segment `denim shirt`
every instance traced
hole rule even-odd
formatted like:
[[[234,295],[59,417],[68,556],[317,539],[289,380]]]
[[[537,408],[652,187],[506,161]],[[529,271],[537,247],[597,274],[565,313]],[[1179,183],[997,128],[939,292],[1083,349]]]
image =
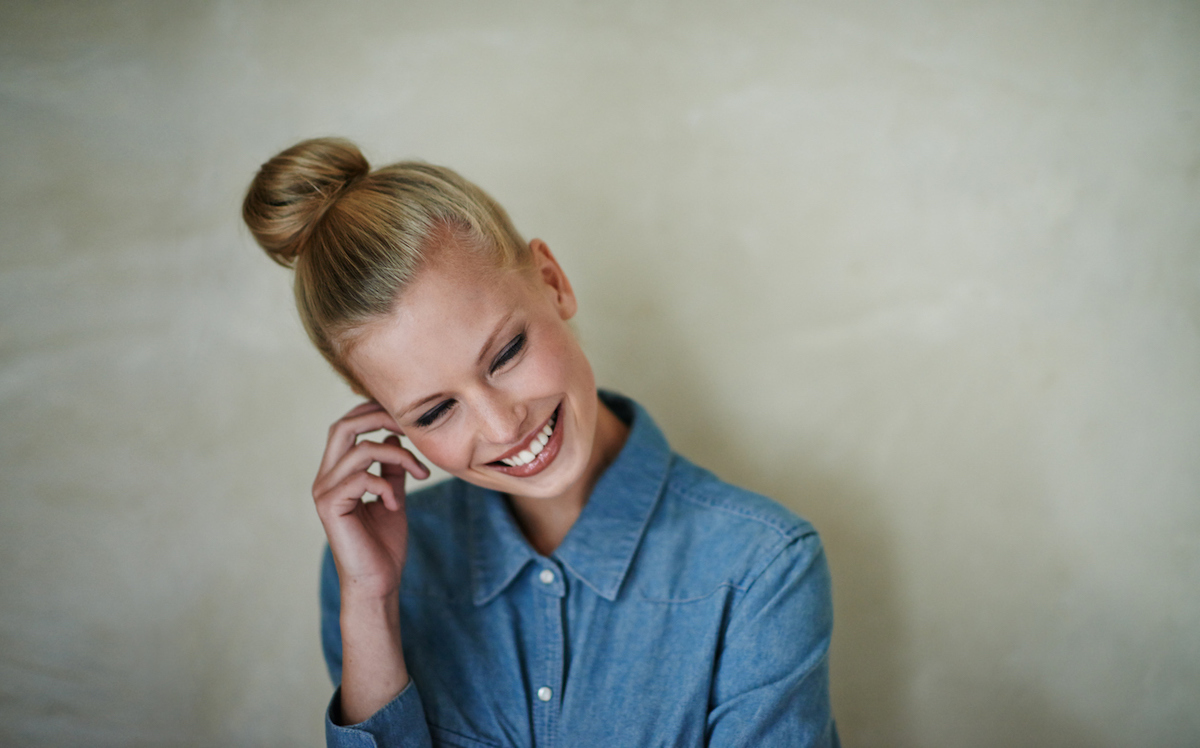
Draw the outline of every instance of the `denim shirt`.
[[[361,724],[344,727],[334,725],[341,692],[336,690],[325,721],[328,746],[586,747],[591,746],[838,746],[828,687],[828,655],[832,623],[830,578],[820,539],[812,526],[775,502],[729,485],[674,453],[646,411],[628,399],[601,392],[606,405],[631,427],[625,446],[597,483],[575,525],[554,553],[542,557],[523,537],[500,494],[453,479],[408,496],[409,548],[400,590],[402,649],[412,681],[398,696]],[[337,572],[327,549],[322,570],[321,591],[323,652],[334,684],[340,683],[342,665]]]

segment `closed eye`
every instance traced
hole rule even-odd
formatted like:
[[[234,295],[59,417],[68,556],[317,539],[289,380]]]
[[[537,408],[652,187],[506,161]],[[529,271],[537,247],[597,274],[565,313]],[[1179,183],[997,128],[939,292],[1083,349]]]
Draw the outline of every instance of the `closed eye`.
[[[489,369],[489,374],[493,374],[499,369],[519,354],[526,344],[526,336],[525,332],[521,332],[511,340],[497,356]]]
[[[440,403],[422,415],[416,420],[416,424],[420,427],[427,427],[432,425],[444,415],[450,412],[454,406],[456,402],[455,400],[445,400]]]

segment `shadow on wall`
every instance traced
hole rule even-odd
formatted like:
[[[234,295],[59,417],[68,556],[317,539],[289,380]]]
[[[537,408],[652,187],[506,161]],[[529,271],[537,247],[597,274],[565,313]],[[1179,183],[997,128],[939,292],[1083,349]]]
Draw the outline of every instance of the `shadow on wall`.
[[[1110,744],[1056,703],[1054,695],[1035,682],[1013,682],[1011,673],[927,672],[922,663],[912,661],[913,635],[906,619],[894,539],[882,510],[882,497],[866,488],[852,473],[832,473],[798,451],[791,461],[767,460],[722,428],[721,413],[696,404],[720,402],[710,384],[696,375],[704,370],[676,343],[645,339],[635,343],[658,352],[643,358],[665,368],[652,389],[635,394],[653,405],[677,450],[731,482],[770,496],[810,520],[822,535],[834,581],[835,631],[831,655],[832,690],[835,714],[844,745],[857,747],[1054,745],[1059,746],[1096,746]],[[952,688],[954,680],[964,680],[953,704],[935,703]],[[644,330],[670,331],[649,323]]]
[[[715,402],[710,385],[694,376],[702,367],[690,364],[685,351],[674,351],[675,355],[658,359],[671,361],[671,385],[642,395],[671,414],[683,414],[685,428],[678,428],[679,418],[663,417],[677,450],[726,480],[769,496],[810,520],[821,534],[834,580],[835,631],[831,654],[831,673],[834,708],[843,742],[853,746],[894,746],[910,744],[905,701],[911,678],[903,663],[905,632],[898,596],[894,548],[874,498],[850,475],[829,473],[798,453],[791,462],[768,462],[728,434],[716,412],[695,405]]]
[[[674,448],[730,482],[772,497],[810,520],[821,533],[834,579],[835,631],[831,656],[832,686],[835,714],[844,743],[856,746],[894,746],[907,744],[906,703],[910,677],[902,662],[905,635],[897,591],[893,542],[879,512],[880,498],[872,495],[850,474],[832,474],[805,457],[801,450],[786,461],[767,458],[732,436],[719,405],[731,397],[703,376],[706,367],[685,343],[689,338],[660,306],[663,287],[650,266],[632,274],[620,268],[602,265],[589,268],[588,286],[595,289],[620,289],[620,304],[598,297],[588,314],[609,314],[605,324],[638,333],[603,341],[585,339],[602,386],[615,386],[645,403],[663,427]]]
[[[660,297],[653,274],[616,274],[590,280],[622,289],[630,330],[639,330],[597,354],[597,375],[602,385],[632,385],[627,393],[647,404],[678,451],[729,481],[774,498],[810,520],[822,534],[834,581],[835,629],[831,658],[833,705],[844,745],[860,747],[1053,745],[1058,746],[1106,745],[1104,738],[1093,734],[1038,683],[1013,683],[1010,672],[975,673],[971,662],[959,669],[913,660],[921,632],[911,630],[914,612],[906,609],[895,532],[888,526],[885,498],[852,473],[831,471],[796,445],[796,453],[785,460],[762,454],[736,438],[720,408],[730,398],[702,375],[707,370],[668,314],[654,311]],[[952,703],[941,697],[953,693]]]
[[[980,662],[938,658],[936,662],[917,662],[914,655],[929,638],[911,626],[925,616],[953,617],[953,611],[916,610],[906,601],[898,554],[900,541],[888,520],[888,498],[857,475],[825,467],[798,442],[791,455],[786,448],[763,453],[739,438],[730,424],[739,414],[723,411],[732,395],[703,374],[709,369],[686,341],[693,339],[661,305],[661,279],[651,267],[632,275],[622,268],[593,265],[587,284],[594,289],[620,289],[620,304],[599,298],[596,312],[608,314],[607,330],[637,330],[616,340],[588,341],[601,385],[613,385],[647,404],[678,451],[725,479],[775,499],[811,521],[822,535],[834,581],[834,637],[831,658],[834,711],[844,743],[856,747],[958,746],[1001,747],[1016,743],[1061,746],[1101,746],[1107,742],[1090,731],[1033,676],[1025,683],[994,661],[980,673]]]

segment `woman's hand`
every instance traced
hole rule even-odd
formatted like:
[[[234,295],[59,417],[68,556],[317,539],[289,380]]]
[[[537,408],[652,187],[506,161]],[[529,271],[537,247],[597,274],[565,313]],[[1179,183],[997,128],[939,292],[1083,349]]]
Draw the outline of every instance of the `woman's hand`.
[[[338,569],[342,595],[366,599],[380,599],[393,595],[398,589],[406,557],[407,527],[405,508],[405,475],[409,471],[420,478],[428,477],[429,471],[412,453],[401,447],[398,434],[389,435],[382,443],[368,440],[356,442],[359,435],[382,429],[399,432],[400,428],[383,407],[373,401],[355,407],[331,426],[321,466],[313,484],[313,497]],[[375,461],[381,463],[381,476],[375,476],[367,471]],[[368,492],[380,496],[379,500],[367,503],[361,499]]]
[[[407,552],[407,523],[405,509],[405,476],[408,471],[423,479],[430,471],[400,444],[399,425],[378,403],[368,401],[351,410],[330,428],[326,449],[313,488],[313,497],[337,566],[341,595],[340,621],[343,647],[343,672],[340,703],[334,718],[342,724],[360,723],[396,696],[409,682],[400,635],[398,592]],[[393,431],[382,443],[368,440],[357,442],[358,435],[382,429]],[[378,494],[379,500],[368,503],[361,501],[364,493]],[[367,472],[376,461],[382,466],[380,477]]]

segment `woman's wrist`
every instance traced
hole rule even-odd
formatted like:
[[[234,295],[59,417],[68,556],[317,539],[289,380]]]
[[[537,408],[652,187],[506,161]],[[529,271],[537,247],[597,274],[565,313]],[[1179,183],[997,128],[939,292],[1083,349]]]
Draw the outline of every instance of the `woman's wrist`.
[[[343,617],[349,608],[357,613],[381,615],[390,612],[395,612],[398,621],[399,599],[399,589],[381,590],[369,585],[359,586],[352,584],[340,585],[340,607]]]
[[[400,634],[399,595],[397,591],[385,596],[356,594],[343,590],[340,621],[343,644],[343,673],[341,695],[341,716],[347,725],[362,722],[395,698],[409,683]]]
[[[356,594],[352,591],[343,590],[341,596],[340,625],[344,648],[368,649],[385,654],[399,654],[401,650],[399,601],[398,590],[385,595]]]

